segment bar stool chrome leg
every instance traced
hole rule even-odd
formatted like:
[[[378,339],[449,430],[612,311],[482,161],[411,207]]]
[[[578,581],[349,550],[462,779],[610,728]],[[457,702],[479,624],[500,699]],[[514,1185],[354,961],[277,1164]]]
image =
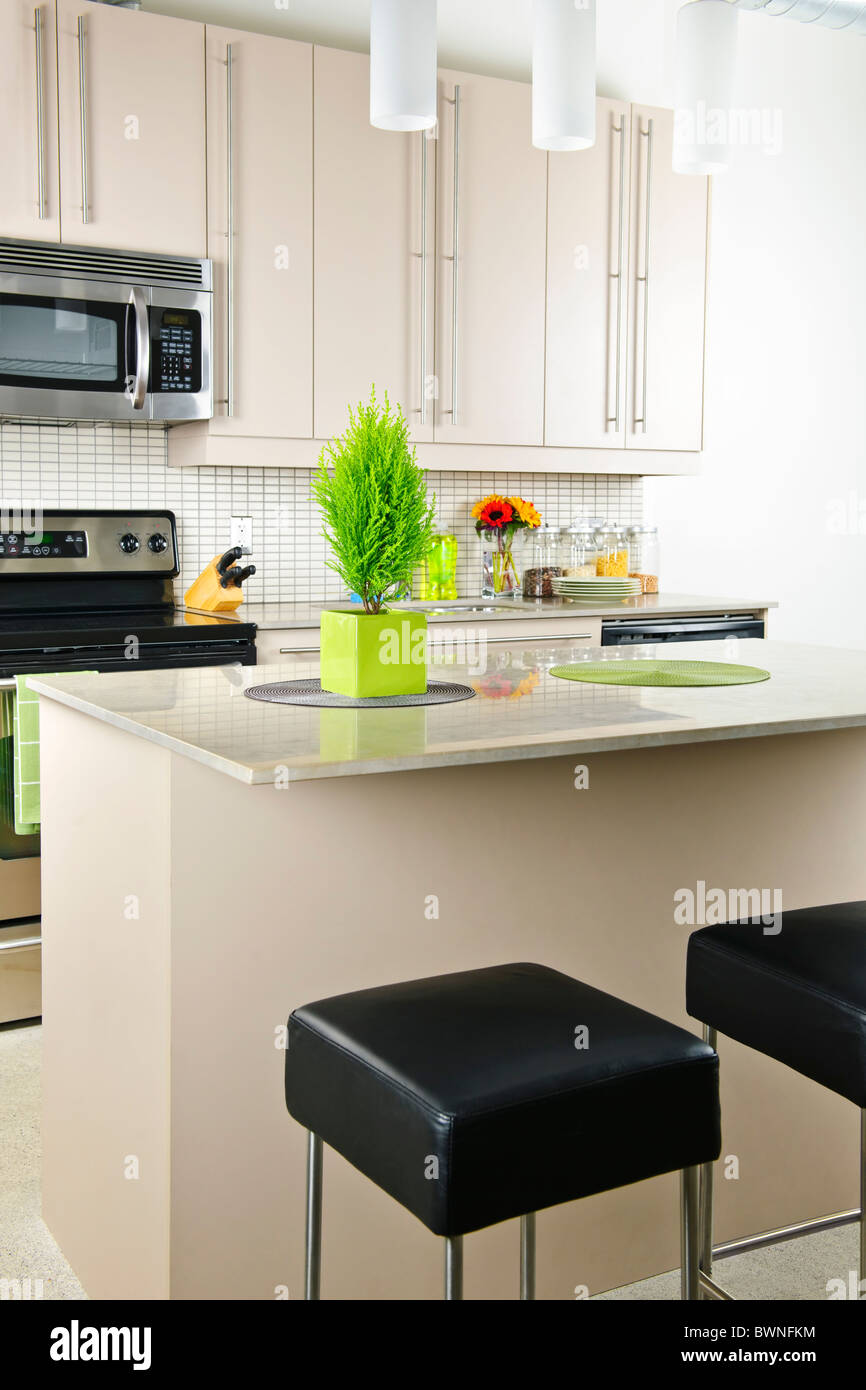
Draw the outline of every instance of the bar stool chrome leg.
[[[445,1237],[445,1300],[463,1300],[463,1236]]]
[[[312,1131],[308,1131],[305,1263],[305,1288],[304,1297],[307,1302],[320,1300],[322,1215],[322,1173],[323,1147],[321,1138]]]
[[[683,1300],[700,1300],[700,1272],[699,1268],[701,1237],[699,1214],[699,1168],[695,1166],[681,1170],[681,1295]]]
[[[534,1212],[523,1215],[520,1220],[520,1300],[535,1300],[536,1250],[536,1216]]]
[[[714,1163],[704,1163],[700,1170],[700,1225],[701,1229],[700,1246],[700,1272],[710,1278],[712,1277],[713,1259],[713,1207],[714,1185]],[[718,1031],[708,1025],[703,1026],[703,1041],[717,1051]]]

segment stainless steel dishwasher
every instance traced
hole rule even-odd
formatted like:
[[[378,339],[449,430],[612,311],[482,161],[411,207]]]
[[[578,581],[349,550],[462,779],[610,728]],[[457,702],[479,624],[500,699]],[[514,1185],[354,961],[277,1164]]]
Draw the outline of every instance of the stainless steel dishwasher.
[[[765,634],[765,621],[752,614],[724,614],[719,616],[703,615],[694,617],[605,619],[602,624],[602,646],[650,644],[724,640],[730,638],[763,638]]]

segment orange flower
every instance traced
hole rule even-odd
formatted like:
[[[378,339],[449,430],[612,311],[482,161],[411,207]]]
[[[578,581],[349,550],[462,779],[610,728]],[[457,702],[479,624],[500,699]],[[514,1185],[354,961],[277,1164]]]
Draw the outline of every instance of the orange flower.
[[[513,508],[509,500],[499,495],[493,494],[483,499],[473,507],[472,514],[480,526],[494,529],[498,529],[510,524],[514,518]]]

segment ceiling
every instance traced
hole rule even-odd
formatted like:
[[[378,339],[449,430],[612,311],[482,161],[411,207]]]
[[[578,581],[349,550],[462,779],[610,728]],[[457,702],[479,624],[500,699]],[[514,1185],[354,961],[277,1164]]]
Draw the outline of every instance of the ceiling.
[[[670,104],[674,18],[682,0],[598,0],[598,91],[604,95]],[[141,0],[144,9],[166,14],[357,50],[368,50],[370,0]],[[532,0],[439,0],[439,65],[525,80],[530,79],[531,57]]]

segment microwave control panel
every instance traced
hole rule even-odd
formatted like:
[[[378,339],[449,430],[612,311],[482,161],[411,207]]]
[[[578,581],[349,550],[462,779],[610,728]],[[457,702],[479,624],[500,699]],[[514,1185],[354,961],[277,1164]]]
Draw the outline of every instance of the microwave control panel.
[[[201,390],[201,319],[198,311],[165,308],[154,310],[153,338],[154,358],[151,375],[151,390],[161,394],[195,393]]]

